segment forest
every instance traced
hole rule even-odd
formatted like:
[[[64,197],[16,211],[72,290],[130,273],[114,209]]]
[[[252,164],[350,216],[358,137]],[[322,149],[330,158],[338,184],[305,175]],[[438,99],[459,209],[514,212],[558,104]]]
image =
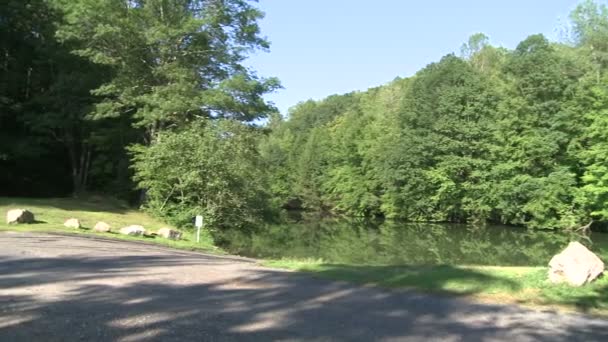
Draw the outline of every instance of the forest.
[[[531,34],[513,49],[496,46],[482,33],[472,35],[458,53],[447,55],[409,77],[399,77],[381,87],[297,103],[284,117],[264,96],[281,88],[278,78],[260,76],[243,64],[249,54],[271,48],[258,24],[263,15],[254,2],[238,0],[3,0],[0,12],[0,196],[52,197],[98,193],[122,198],[178,225],[189,225],[192,216],[203,212],[210,227],[246,229],[281,217],[286,210],[303,210],[329,216],[374,217],[420,222],[497,223],[537,229],[571,229],[608,223],[608,7],[590,0],[581,3],[571,12],[560,41],[551,41],[541,34]]]

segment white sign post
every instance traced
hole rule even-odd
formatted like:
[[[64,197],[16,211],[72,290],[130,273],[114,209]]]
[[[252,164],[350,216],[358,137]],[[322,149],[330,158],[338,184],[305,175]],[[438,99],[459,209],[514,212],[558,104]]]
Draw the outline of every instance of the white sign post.
[[[201,215],[197,215],[195,219],[195,225],[197,228],[197,237],[196,242],[199,243],[200,239],[200,232],[201,228],[203,225],[203,216]]]

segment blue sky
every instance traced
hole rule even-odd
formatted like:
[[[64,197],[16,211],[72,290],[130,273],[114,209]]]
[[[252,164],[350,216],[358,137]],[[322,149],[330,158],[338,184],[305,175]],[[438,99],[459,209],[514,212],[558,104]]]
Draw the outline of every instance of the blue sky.
[[[429,63],[439,60],[445,54],[459,51],[462,44],[473,33],[482,32],[490,37],[492,44],[513,48],[530,34],[542,33],[553,40],[560,38],[559,28],[566,22],[568,14],[577,4],[578,0],[429,0],[423,1],[401,0],[260,0],[257,6],[267,14],[261,22],[262,33],[272,42],[270,53],[255,53],[246,63],[262,76],[277,76],[285,88],[267,96],[285,115],[288,108],[307,99],[320,99],[332,94],[363,90],[389,82],[398,76],[410,76]]]

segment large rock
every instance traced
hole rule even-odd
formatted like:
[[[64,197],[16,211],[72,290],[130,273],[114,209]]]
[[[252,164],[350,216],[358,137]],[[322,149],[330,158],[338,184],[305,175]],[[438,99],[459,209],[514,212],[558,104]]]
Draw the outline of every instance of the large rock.
[[[25,209],[12,209],[7,212],[6,216],[6,220],[7,224],[28,223],[34,223],[35,221],[34,214],[31,212]]]
[[[182,232],[179,231],[171,228],[165,227],[163,228],[162,228],[157,231],[157,235],[169,239],[178,240],[182,237]]]
[[[571,242],[563,251],[552,258],[549,264],[549,278],[551,282],[556,283],[566,282],[574,286],[581,286],[594,280],[604,272],[604,263],[593,253],[584,246],[578,242]]]
[[[101,221],[96,223],[93,229],[96,232],[102,232],[106,233],[111,231],[111,226],[108,224],[104,222]]]
[[[128,235],[139,236],[144,235],[146,231],[144,227],[139,225],[132,225],[130,226],[124,227],[119,230],[120,233],[124,235]]]
[[[64,226],[70,228],[75,228],[77,229],[81,227],[80,221],[78,219],[74,218],[70,218],[64,222]]]

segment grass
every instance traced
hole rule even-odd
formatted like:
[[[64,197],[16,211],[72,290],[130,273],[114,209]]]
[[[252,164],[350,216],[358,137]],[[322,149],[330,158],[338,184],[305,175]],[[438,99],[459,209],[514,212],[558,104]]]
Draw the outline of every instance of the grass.
[[[547,268],[543,267],[454,266],[443,265],[435,266],[366,266],[333,264],[317,260],[300,260],[282,259],[263,261],[264,266],[280,268],[309,273],[316,276],[336,280],[343,280],[364,285],[371,285],[392,288],[406,288],[441,294],[467,296],[489,303],[515,303],[538,308],[580,312],[603,316],[608,316],[608,277],[603,277],[588,285],[576,288],[562,284],[558,285],[552,284],[547,280]]]
[[[37,222],[33,224],[8,225],[4,219],[0,222],[0,231],[27,231],[50,232],[80,234],[124,240],[147,242],[179,249],[194,250],[219,254],[224,254],[221,250],[214,246],[212,237],[206,230],[201,231],[201,242],[197,244],[194,232],[182,230],[183,234],[181,240],[174,241],[160,237],[139,237],[123,235],[115,233],[122,227],[130,225],[141,225],[149,232],[154,232],[162,227],[173,227],[140,211],[132,209],[121,201],[105,197],[91,196],[85,198],[63,198],[43,199],[21,198],[6,198],[0,197],[0,212],[5,214],[8,210],[18,208],[27,209],[34,213]],[[91,229],[99,220],[108,223],[115,232],[109,233],[101,233],[95,232]],[[62,224],[69,218],[75,218],[79,219],[83,228],[79,229],[67,228]]]

